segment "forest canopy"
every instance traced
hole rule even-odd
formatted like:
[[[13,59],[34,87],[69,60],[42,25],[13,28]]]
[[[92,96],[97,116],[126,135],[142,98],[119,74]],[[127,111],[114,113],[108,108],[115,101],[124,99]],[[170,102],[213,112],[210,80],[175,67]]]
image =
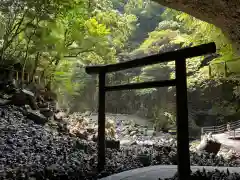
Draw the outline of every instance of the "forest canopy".
[[[53,90],[57,93],[60,107],[69,107],[72,111],[96,110],[97,91],[96,87],[97,81],[96,77],[87,75],[84,70],[84,66],[96,64],[108,64],[178,49],[210,42],[215,42],[217,46],[217,53],[202,57],[193,58],[187,62],[189,92],[193,93],[197,92],[207,94],[205,90],[209,88],[215,88],[222,84],[222,77],[226,77],[226,71],[230,79],[234,79],[239,72],[240,61],[234,51],[231,44],[219,28],[191,16],[186,13],[167,8],[149,0],[57,0],[3,0],[0,5],[0,38],[1,42],[0,61],[2,67],[10,67],[16,63],[20,63],[22,67],[22,72],[28,72],[32,81],[36,76],[43,81],[51,84]],[[153,89],[123,92],[115,92],[108,96],[107,111],[116,113],[116,108],[122,113],[131,113],[139,111],[145,116],[152,118],[157,122],[164,117],[168,123],[174,124],[175,112],[174,89]],[[166,63],[123,72],[110,74],[107,79],[108,83],[119,84],[159,79],[168,79],[174,77],[174,63]],[[214,108],[218,112],[222,112],[223,104],[212,98]],[[239,97],[238,85],[234,85],[231,92],[235,97]],[[196,107],[192,108],[190,115],[196,114]],[[165,122],[161,121],[163,127]]]

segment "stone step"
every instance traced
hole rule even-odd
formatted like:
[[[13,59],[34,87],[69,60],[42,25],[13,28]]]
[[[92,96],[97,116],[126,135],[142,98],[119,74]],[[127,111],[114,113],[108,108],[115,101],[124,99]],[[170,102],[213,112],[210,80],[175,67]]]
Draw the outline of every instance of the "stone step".
[[[152,166],[141,168],[136,169],[128,171],[123,172],[109,176],[105,178],[99,179],[102,180],[127,180],[156,180],[160,178],[164,179],[167,178],[171,178],[177,171],[177,166],[175,165],[158,165],[156,166]],[[237,172],[235,173],[240,173],[240,168],[236,167],[223,167],[203,166],[191,166],[191,170],[194,172],[198,170],[202,170],[203,168],[208,171],[212,171],[216,169],[220,170],[221,171],[227,171],[227,169],[228,169],[230,173]]]

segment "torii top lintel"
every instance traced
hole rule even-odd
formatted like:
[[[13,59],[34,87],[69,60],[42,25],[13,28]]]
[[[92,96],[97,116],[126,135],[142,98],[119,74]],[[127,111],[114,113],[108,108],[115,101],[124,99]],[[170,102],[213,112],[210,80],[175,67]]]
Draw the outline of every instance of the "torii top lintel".
[[[138,59],[123,62],[114,64],[103,65],[89,66],[86,67],[86,73],[90,74],[94,74],[105,73],[114,72],[123,70],[136,67],[140,67],[148,65],[151,65],[164,62],[167,62],[179,59],[186,59],[188,58],[200,56],[205,54],[214,53],[216,52],[216,46],[214,42],[206,44],[205,44],[193,47],[191,47],[180,49],[175,51],[158,54],[145,57]]]

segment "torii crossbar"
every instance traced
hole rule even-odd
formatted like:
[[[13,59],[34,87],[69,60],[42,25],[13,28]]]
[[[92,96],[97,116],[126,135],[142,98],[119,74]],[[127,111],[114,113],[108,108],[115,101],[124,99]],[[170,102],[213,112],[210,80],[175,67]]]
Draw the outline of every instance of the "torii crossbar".
[[[177,144],[178,166],[178,174],[180,180],[184,180],[189,179],[190,173],[189,141],[188,118],[187,88],[186,63],[186,59],[189,58],[200,56],[216,52],[216,47],[215,43],[210,43],[192,47],[185,48],[178,50],[154,55],[146,57],[139,59],[132,60],[119,63],[106,65],[88,66],[86,68],[86,73],[91,74],[98,74],[99,81],[98,108],[98,170],[101,171],[104,169],[105,163],[105,95],[107,91],[114,91],[136,89],[140,89],[157,87],[161,87],[176,86],[176,90],[177,122],[176,121],[177,129]],[[131,68],[140,67],[159,63],[168,62],[170,61],[175,61],[175,72],[176,74],[175,79],[169,80],[146,82],[112,86],[106,86],[105,81],[106,74],[111,72],[115,72]]]

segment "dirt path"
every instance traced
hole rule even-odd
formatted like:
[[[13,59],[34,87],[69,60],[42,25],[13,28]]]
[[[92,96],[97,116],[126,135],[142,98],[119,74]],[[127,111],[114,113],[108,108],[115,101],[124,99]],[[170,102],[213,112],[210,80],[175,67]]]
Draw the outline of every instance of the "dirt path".
[[[213,137],[215,137],[220,143],[224,145],[232,148],[239,152],[240,152],[240,140],[235,140],[229,139],[229,135],[226,131],[225,133],[217,134],[213,135]],[[237,129],[238,132],[240,132],[240,129]]]
[[[117,120],[132,120],[137,124],[142,126],[146,126],[151,127],[153,126],[153,124],[150,120],[142,118],[136,115],[119,114],[114,114],[106,113],[106,117],[107,117]],[[90,116],[92,120],[96,120],[96,122],[98,117],[97,114],[93,114]]]

